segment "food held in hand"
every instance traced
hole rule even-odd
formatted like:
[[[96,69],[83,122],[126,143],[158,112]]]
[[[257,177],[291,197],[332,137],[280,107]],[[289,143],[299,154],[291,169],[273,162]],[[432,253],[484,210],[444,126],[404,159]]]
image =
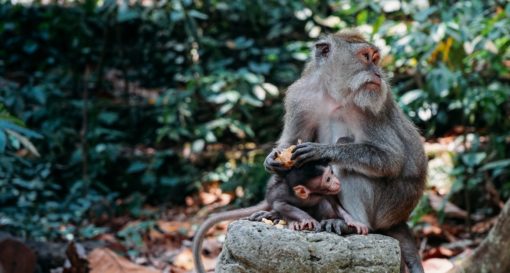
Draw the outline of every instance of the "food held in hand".
[[[294,165],[294,161],[292,160],[291,159],[293,150],[294,150],[296,146],[294,145],[291,146],[285,149],[278,153],[277,154],[275,160],[280,162],[285,168],[289,168],[289,169]]]

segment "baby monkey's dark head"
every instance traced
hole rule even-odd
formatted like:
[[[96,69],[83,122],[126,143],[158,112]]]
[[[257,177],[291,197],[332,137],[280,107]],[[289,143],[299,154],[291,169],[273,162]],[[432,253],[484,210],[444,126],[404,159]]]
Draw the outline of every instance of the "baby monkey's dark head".
[[[334,195],[341,191],[340,182],[334,174],[332,167],[326,163],[314,162],[310,162],[298,168],[291,169],[284,177],[285,181],[294,192],[297,197],[301,199],[307,199],[312,195]]]

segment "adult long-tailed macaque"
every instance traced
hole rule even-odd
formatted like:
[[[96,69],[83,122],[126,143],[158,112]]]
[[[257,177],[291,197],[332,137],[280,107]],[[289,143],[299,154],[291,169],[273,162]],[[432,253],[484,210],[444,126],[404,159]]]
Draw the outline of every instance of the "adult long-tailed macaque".
[[[405,264],[412,273],[423,272],[415,242],[406,221],[422,195],[426,176],[427,162],[419,134],[414,126],[404,115],[395,103],[385,76],[379,65],[380,53],[377,47],[369,43],[357,32],[350,30],[327,36],[316,42],[312,59],[307,65],[301,77],[288,88],[285,101],[285,122],[283,131],[275,151],[269,154],[265,162],[266,170],[275,173],[286,169],[275,159],[274,152],[295,143],[300,139],[306,142],[296,146],[292,156],[298,166],[312,160],[325,160],[334,164],[335,172],[342,183],[342,190],[339,194],[339,200],[344,208],[354,219],[368,226],[371,231],[391,236],[399,240],[403,261],[401,270],[405,271]],[[352,143],[335,143],[338,138],[347,137],[354,139]]]

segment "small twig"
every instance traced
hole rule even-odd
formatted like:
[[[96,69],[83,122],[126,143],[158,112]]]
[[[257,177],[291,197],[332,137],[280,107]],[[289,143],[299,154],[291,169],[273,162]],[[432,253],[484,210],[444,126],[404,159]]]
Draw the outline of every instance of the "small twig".
[[[503,209],[504,205],[504,203],[501,199],[500,195],[497,190],[491,178],[491,177],[488,171],[484,172],[485,182],[484,186],[488,196],[489,201],[499,208],[499,209]]]
[[[424,253],[425,250],[428,242],[428,237],[424,237],[421,242],[420,245],[419,249],[419,253],[420,257],[423,257]]]
[[[82,178],[86,186],[86,190],[88,190],[88,144],[87,140],[88,124],[88,81],[90,73],[90,69],[87,65],[83,77],[83,88],[82,99],[83,103],[82,110],[82,127],[80,133],[82,153]]]

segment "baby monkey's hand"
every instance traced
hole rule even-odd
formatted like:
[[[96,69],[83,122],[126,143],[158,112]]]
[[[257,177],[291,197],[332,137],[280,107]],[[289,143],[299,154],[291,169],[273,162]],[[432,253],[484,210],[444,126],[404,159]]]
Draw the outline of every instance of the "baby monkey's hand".
[[[321,229],[321,224],[313,218],[308,218],[310,219],[304,219],[300,221],[291,221],[289,224],[289,229],[299,231],[303,230],[316,231],[320,231]]]

